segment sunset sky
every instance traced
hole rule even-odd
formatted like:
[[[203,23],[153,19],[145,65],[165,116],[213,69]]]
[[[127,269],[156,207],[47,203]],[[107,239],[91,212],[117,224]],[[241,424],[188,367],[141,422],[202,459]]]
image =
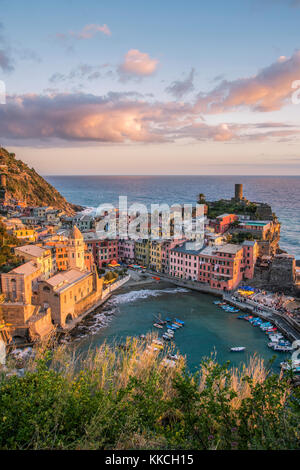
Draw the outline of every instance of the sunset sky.
[[[212,0],[208,2],[196,0],[138,0],[56,0],[40,2],[36,0],[0,0],[0,78],[6,85],[6,104],[0,104],[0,143],[42,174],[277,174],[300,174],[300,55],[300,0]]]

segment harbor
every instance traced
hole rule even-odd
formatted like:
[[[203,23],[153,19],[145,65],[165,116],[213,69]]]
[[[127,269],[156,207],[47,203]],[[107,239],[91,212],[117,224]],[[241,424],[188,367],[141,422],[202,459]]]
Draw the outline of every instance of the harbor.
[[[197,292],[161,281],[141,286],[123,288],[111,297],[96,316],[95,321],[79,330],[79,334],[72,343],[72,347],[81,354],[98,347],[105,342],[109,344],[124,344],[127,337],[145,337],[149,334],[154,334],[167,347],[173,344],[175,352],[185,357],[188,368],[193,371],[198,369],[203,358],[214,356],[222,363],[229,361],[233,366],[240,367],[250,362],[251,357],[256,355],[264,359],[266,366],[274,358],[271,368],[274,372],[280,373],[280,363],[289,359],[291,354],[272,350],[268,347],[269,339],[260,328],[253,328],[251,324],[238,319],[242,312],[233,313],[222,309],[213,303],[218,299],[214,296]],[[237,353],[230,351],[235,347],[245,347],[244,351]],[[170,339],[164,339],[162,335],[169,334],[171,329],[174,333]],[[105,319],[104,325],[98,323],[98,315]],[[176,324],[176,319],[184,322],[183,328]],[[159,324],[160,321],[166,321],[166,324]],[[161,327],[154,326],[155,323]]]

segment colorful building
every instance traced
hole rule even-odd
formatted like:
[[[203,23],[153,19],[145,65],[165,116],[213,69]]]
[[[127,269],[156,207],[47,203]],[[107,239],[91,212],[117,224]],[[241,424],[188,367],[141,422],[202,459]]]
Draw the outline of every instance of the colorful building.
[[[244,277],[248,279],[252,279],[254,276],[254,270],[257,259],[259,255],[259,246],[257,242],[255,241],[251,241],[245,240],[242,245],[243,246],[244,268]]]
[[[243,246],[231,244],[226,244],[222,246],[208,246],[202,249],[199,255],[199,273],[198,280],[210,286],[210,287],[224,291],[230,291],[236,288],[243,278],[244,266],[244,256]]]
[[[23,228],[19,228],[13,231],[13,235],[18,239],[30,242],[36,242],[37,238],[37,235],[36,230],[24,227]]]
[[[118,260],[118,239],[106,239],[104,240],[98,236],[96,232],[91,231],[89,232],[83,233],[83,238],[89,252],[92,253],[95,262],[98,268],[103,268],[107,267],[109,263],[113,260]]]
[[[55,259],[53,259],[53,255],[51,250],[47,248],[41,247],[37,245],[27,245],[20,247],[16,247],[14,250],[16,255],[24,262],[31,261],[37,265],[40,269],[45,278],[49,277],[56,271]]]
[[[119,240],[118,245],[118,256],[120,261],[124,263],[130,264],[135,262],[135,244],[134,240],[126,239],[122,239],[124,240]]]
[[[146,239],[140,239],[135,241],[135,258],[137,263],[143,266],[149,267],[150,257],[150,240]]]
[[[219,233],[223,234],[224,233],[228,230],[233,223],[238,221],[238,216],[235,214],[223,214],[210,221],[210,226],[214,229],[215,233]]]
[[[198,277],[199,267],[199,252],[202,250],[191,250],[188,246],[188,242],[184,242],[183,245],[175,247],[170,250],[170,275],[181,279],[197,281]]]
[[[162,272],[162,248],[163,242],[159,241],[150,241],[149,252],[149,265],[150,269],[151,269],[158,272]]]

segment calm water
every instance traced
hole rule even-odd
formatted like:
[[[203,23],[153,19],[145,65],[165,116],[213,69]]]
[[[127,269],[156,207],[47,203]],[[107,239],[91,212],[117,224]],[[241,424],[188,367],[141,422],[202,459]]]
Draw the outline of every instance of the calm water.
[[[247,363],[250,356],[256,353],[267,362],[273,357],[277,357],[272,367],[279,372],[279,363],[287,357],[284,353],[276,353],[267,347],[268,336],[258,328],[254,327],[244,320],[237,319],[238,314],[229,314],[213,304],[214,297],[179,288],[169,288],[159,290],[159,284],[155,290],[147,289],[121,293],[112,297],[105,306],[105,313],[111,314],[106,326],[101,328],[97,327],[97,321],[84,332],[87,336],[78,342],[76,348],[83,352],[89,348],[98,346],[105,340],[109,343],[123,340],[128,336],[135,336],[153,331],[162,332],[152,327],[156,315],[160,313],[162,318],[167,317],[177,317],[185,321],[185,326],[175,332],[175,340],[176,346],[182,354],[186,355],[189,368],[193,371],[197,369],[202,357],[210,356],[215,350],[219,362],[223,363],[229,360],[232,365],[238,366],[243,362]],[[234,346],[245,346],[247,351],[239,353],[231,353],[229,348]],[[102,312],[99,316],[105,317]]]
[[[52,184],[71,202],[90,207],[96,207],[103,202],[117,205],[119,195],[127,196],[130,204],[134,202],[145,203],[150,210],[151,203],[196,203],[198,193],[205,193],[207,200],[216,200],[220,198],[229,198],[233,195],[235,183],[244,183],[244,196],[253,201],[270,203],[282,223],[281,247],[300,259],[300,246],[299,242],[300,226],[300,177],[253,176],[128,176],[50,176],[46,179]]]

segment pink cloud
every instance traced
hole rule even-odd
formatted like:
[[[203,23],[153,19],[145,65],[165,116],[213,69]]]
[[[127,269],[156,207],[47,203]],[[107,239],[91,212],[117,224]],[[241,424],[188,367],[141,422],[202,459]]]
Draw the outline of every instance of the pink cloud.
[[[255,76],[247,78],[242,78],[231,81],[224,81],[210,92],[199,94],[196,107],[199,112],[206,113],[221,113],[243,107],[247,107],[255,111],[265,112],[279,110],[291,100],[292,91],[292,82],[300,78],[300,51],[297,51],[289,58],[282,56],[274,63],[260,70]]]
[[[19,96],[8,96],[6,106],[0,107],[0,137],[3,144],[12,144],[28,142],[32,145],[54,145],[65,145],[64,142],[108,143],[129,143],[174,142],[180,140],[227,142],[233,141],[277,139],[299,135],[299,129],[280,123],[265,123],[254,125],[225,123],[214,125],[208,124],[200,119],[193,105],[175,102],[148,102],[136,93],[110,93],[105,96],[98,96],[84,93],[40,95],[30,94]]]
[[[158,64],[158,60],[150,57],[149,54],[141,52],[137,49],[130,49],[126,54],[124,58],[124,62],[119,66],[119,73],[122,79],[127,79],[131,76],[139,77],[143,77],[151,75],[156,71]]]
[[[106,35],[110,36],[111,32],[109,28],[106,24],[101,25],[93,24],[89,24],[84,27],[81,31],[77,33],[75,32],[70,32],[70,34],[78,39],[89,39],[96,35],[96,34],[100,32]]]
[[[63,33],[57,33],[56,36],[58,40],[64,41],[68,39],[69,38],[74,38],[80,40],[85,40],[93,38],[93,37],[99,33],[109,36],[112,34],[109,28],[106,24],[101,25],[95,24],[89,24],[85,26],[84,26],[82,30],[78,32],[73,31],[69,31],[67,34]]]

